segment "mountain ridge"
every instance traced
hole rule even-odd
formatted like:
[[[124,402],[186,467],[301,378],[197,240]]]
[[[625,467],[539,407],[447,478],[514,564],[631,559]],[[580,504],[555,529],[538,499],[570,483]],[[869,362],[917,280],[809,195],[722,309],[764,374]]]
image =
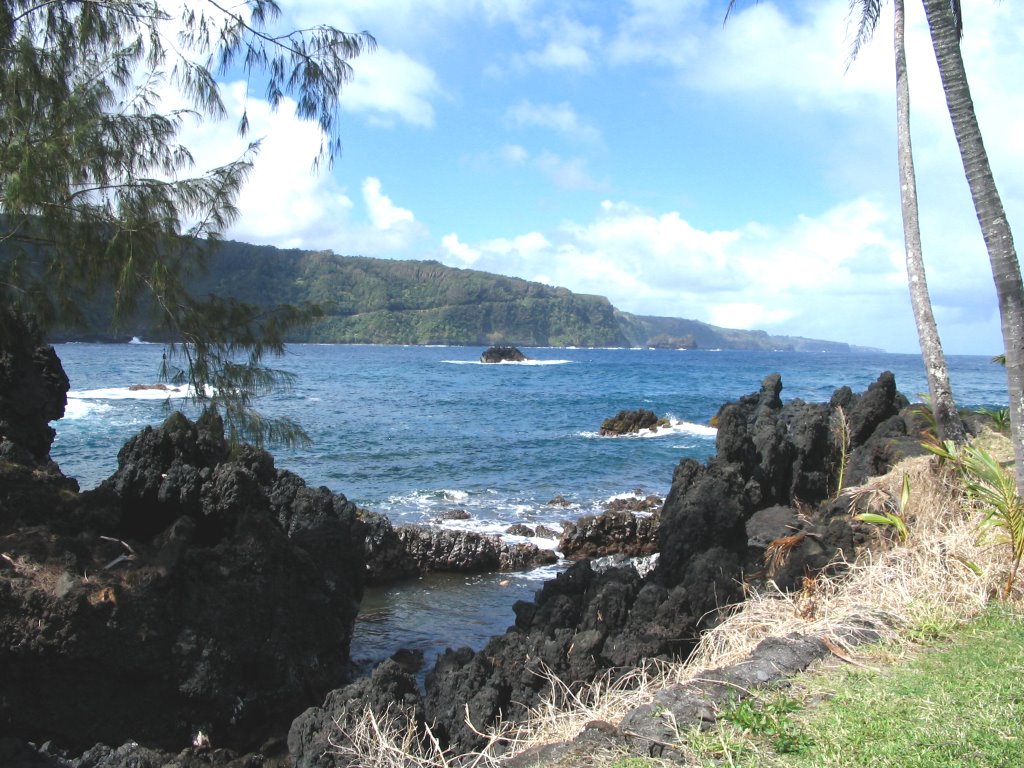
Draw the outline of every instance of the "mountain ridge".
[[[632,347],[742,349],[847,352],[857,348],[843,342],[771,335],[763,331],[720,328],[697,320],[638,315],[619,310],[604,296],[574,293],[568,289],[482,271],[448,266],[433,260],[397,260],[363,256],[343,256],[327,250],[286,249],[225,240],[207,253],[206,271],[189,282],[194,294],[234,298],[268,308],[276,304],[317,303],[324,315],[307,328],[290,335],[287,342],[474,345],[510,344],[520,346]],[[86,332],[62,331],[55,340],[116,337],[111,331],[92,328]],[[154,338],[153,326],[140,319],[123,326],[123,335]]]

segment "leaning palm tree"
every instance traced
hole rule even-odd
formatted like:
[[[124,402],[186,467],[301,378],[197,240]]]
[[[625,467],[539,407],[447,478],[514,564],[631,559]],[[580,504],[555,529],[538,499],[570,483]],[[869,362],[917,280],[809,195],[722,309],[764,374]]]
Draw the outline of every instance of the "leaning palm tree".
[[[939,438],[960,444],[966,441],[964,426],[956,408],[944,355],[928,291],[921,240],[916,182],[913,160],[910,127],[910,96],[904,37],[905,21],[903,0],[894,0],[894,42],[896,69],[896,94],[899,173],[908,285],[929,391],[931,405]],[[879,23],[884,0],[850,0],[851,16],[859,15],[859,22],[850,57],[851,62],[871,38]],[[730,0],[725,16],[733,9],[736,0]]]
[[[1011,429],[1015,456],[1017,491],[1024,496],[1024,285],[1011,231],[991,169],[972,100],[960,45],[963,26],[959,0],[923,0],[931,38],[955,135],[991,265],[1000,314],[1009,394]]]
[[[905,49],[905,17],[903,0],[894,0],[894,49],[895,53],[898,161],[907,273],[912,307],[929,388],[931,404],[939,438],[960,444],[966,441],[964,426],[956,408],[944,355],[928,291],[921,239],[916,181],[911,141],[909,80]],[[851,14],[859,12],[860,22],[851,53],[851,60],[871,37],[879,21],[883,0],[850,0]]]

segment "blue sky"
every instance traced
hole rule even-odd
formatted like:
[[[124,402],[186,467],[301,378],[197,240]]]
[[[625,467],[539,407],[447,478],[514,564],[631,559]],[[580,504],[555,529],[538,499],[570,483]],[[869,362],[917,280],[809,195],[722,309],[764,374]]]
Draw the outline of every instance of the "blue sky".
[[[259,243],[389,258],[435,259],[451,266],[485,270],[606,296],[620,309],[639,314],[686,317],[724,326],[844,341],[899,352],[918,351],[906,284],[895,155],[895,108],[891,8],[883,18],[874,41],[851,63],[848,0],[743,3],[723,26],[724,0],[572,0],[282,0],[286,24],[324,23],[376,36],[377,52],[353,61],[355,80],[342,92],[343,153],[330,173],[309,173],[319,139],[313,126],[300,123],[286,110],[273,114],[240,83],[224,82],[229,107],[246,99],[254,136],[263,140],[255,172],[239,202],[243,215],[228,237]],[[1002,349],[991,273],[952,134],[920,3],[907,2],[913,133],[928,280],[946,353],[992,355]],[[975,103],[1009,219],[1024,244],[1024,5],[980,0],[969,4],[964,49]],[[232,120],[188,129],[185,137],[201,165],[225,162],[239,153]]]

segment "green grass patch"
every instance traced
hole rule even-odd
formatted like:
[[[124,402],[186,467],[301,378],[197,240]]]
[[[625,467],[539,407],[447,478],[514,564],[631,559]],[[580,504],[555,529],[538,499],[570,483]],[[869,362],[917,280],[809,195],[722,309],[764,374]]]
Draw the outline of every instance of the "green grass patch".
[[[798,712],[790,702],[784,706],[754,702],[737,718],[735,712],[724,711],[719,736],[707,739],[728,746],[727,753],[714,755],[714,763],[753,766],[856,766],[914,768],[946,768],[950,766],[1008,767],[1024,765],[1024,615],[1003,605],[994,605],[975,620],[901,662],[875,670],[846,666],[818,675],[805,676],[783,701],[803,700],[804,705]],[[784,749],[779,749],[779,733],[785,734]],[[737,744],[737,734],[745,739]]]

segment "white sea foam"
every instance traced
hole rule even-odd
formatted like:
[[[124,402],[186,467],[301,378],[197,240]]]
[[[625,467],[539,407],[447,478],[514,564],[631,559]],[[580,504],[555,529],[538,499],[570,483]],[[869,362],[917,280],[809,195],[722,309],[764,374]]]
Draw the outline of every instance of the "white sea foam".
[[[599,431],[586,431],[579,433],[581,437],[592,438],[625,439],[644,439],[670,437],[683,435],[701,437],[714,438],[717,434],[717,429],[707,425],[684,421],[670,417],[670,425],[659,427],[655,430],[643,430],[638,433],[632,433],[624,435],[601,435]]]
[[[567,563],[561,559],[557,562],[549,565],[539,567],[523,573],[515,575],[522,580],[540,582],[547,581],[554,578],[561,572],[565,570]]]
[[[602,572],[613,568],[617,568],[627,564],[633,567],[642,578],[653,571],[656,566],[659,559],[659,552],[654,554],[632,558],[621,556],[623,555],[612,555],[592,560],[590,565],[598,572]]]
[[[163,385],[145,385],[141,387],[110,387],[69,391],[67,395],[69,402],[73,400],[161,400],[191,397],[194,391],[191,387],[183,386],[176,387]]]
[[[69,394],[69,395],[63,418],[62,420],[77,420],[86,418],[97,414],[101,414],[112,410],[112,406],[107,403],[74,398]]]
[[[445,529],[498,537],[509,543],[533,543],[539,548],[557,552],[558,539],[532,535],[526,536],[507,533],[513,525],[522,524],[534,531],[540,526],[561,532],[563,520],[581,513],[577,505],[572,512],[564,508],[503,498],[492,492],[470,494],[462,490],[441,489],[394,496],[380,510],[389,516],[395,525],[414,524],[440,527]],[[455,509],[462,509],[470,516],[465,519],[449,519],[443,515]]]

